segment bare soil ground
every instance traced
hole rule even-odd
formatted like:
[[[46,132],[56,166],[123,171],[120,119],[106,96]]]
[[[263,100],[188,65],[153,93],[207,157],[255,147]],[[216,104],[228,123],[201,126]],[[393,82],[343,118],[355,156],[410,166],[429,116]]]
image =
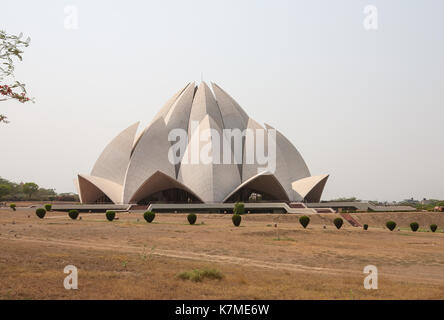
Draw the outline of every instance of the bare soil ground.
[[[332,223],[337,214],[314,215],[308,228],[304,230],[298,221],[299,215],[244,215],[241,227],[232,226],[231,215],[213,214],[198,214],[197,225],[189,225],[184,214],[157,214],[153,223],[147,224],[140,213],[119,213],[116,221],[108,222],[103,214],[81,213],[82,220],[73,221],[64,212],[49,212],[43,220],[36,217],[33,209],[19,208],[16,212],[0,208],[0,299],[440,299],[444,298],[444,213],[372,213],[352,214],[358,221],[371,225],[368,231],[352,227],[346,222],[341,230],[336,230]],[[208,280],[193,282],[176,278],[179,272],[205,268],[218,269],[225,277],[221,280]],[[379,267],[379,290],[365,290],[363,268],[370,264]],[[79,271],[79,290],[66,290],[63,286],[64,275],[63,270],[66,265],[75,265]],[[424,230],[432,223],[438,223],[438,233],[407,231],[406,226],[416,220]],[[385,220],[398,220],[402,230],[391,232],[384,228]]]

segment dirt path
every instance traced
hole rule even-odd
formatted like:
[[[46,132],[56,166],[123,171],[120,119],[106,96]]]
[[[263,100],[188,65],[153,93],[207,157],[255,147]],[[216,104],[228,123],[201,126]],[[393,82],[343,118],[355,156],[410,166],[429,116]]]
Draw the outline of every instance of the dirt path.
[[[174,258],[197,260],[209,262],[236,264],[245,266],[274,269],[301,272],[316,272],[326,274],[350,273],[350,270],[306,266],[297,264],[280,263],[270,262],[232,256],[220,255],[212,255],[201,253],[174,250],[158,249],[153,249],[145,248],[145,254],[162,256]],[[123,252],[143,254],[144,247],[137,246],[88,243],[83,241],[67,240],[59,240],[30,237],[6,237],[0,236],[0,240],[5,240],[27,242],[39,244],[87,249],[98,250],[109,250]],[[358,272],[353,272],[357,274]]]
[[[68,240],[60,240],[31,237],[8,237],[0,236],[0,240],[5,240],[47,245],[96,250],[107,250],[121,252],[161,256],[175,258],[226,264],[235,264],[250,267],[263,268],[275,270],[299,272],[307,272],[331,275],[346,274],[353,274],[359,276],[363,275],[362,271],[343,269],[316,267],[295,264],[271,262],[264,261],[225,255],[214,255],[185,251],[158,249],[152,249],[145,247],[126,245],[116,245],[101,243],[89,243],[84,241]],[[418,282],[428,282],[432,281],[442,283],[444,283],[444,280],[429,277],[422,275],[415,275],[414,280],[411,276],[392,273],[384,273],[382,276],[400,280]]]

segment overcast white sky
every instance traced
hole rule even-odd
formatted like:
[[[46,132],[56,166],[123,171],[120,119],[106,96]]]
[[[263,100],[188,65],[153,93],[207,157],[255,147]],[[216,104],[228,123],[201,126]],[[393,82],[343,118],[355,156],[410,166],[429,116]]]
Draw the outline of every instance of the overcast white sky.
[[[444,198],[444,18],[444,0],[300,1],[227,1],[122,1],[2,0],[0,12],[0,28],[15,34],[22,32],[33,40],[26,50],[23,63],[17,64],[16,77],[27,84],[28,91],[37,103],[23,105],[12,101],[0,102],[0,112],[8,115],[11,123],[0,127],[0,176],[18,182],[34,181],[45,188],[53,187],[59,192],[74,191],[73,180],[77,173],[89,173],[103,148],[117,133],[138,120],[144,127],[168,98],[189,81],[199,81],[203,71],[204,80],[216,82],[237,100],[249,115],[260,123],[267,122],[285,134],[301,153],[313,174],[331,173],[324,194],[324,199],[346,196],[375,200],[399,200],[412,197]],[[380,28],[376,31],[368,31],[363,28],[364,7],[370,4],[378,8]],[[64,26],[66,4],[78,7],[79,30],[66,30]]]

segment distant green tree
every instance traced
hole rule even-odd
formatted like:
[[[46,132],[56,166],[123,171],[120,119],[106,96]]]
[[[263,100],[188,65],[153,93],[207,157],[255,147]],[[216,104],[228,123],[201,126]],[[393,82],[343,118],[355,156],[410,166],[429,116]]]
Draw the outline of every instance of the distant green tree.
[[[30,199],[34,193],[35,194],[39,189],[39,187],[36,183],[30,182],[26,183],[25,183],[22,188],[23,188],[23,193],[24,193],[29,196]]]
[[[21,201],[27,199],[27,195],[24,190],[24,184],[19,184],[0,177],[0,199],[4,200],[15,201]],[[74,193],[65,193],[57,194],[55,190],[51,188],[47,189],[38,187],[38,191],[33,191],[31,195],[34,200],[47,201],[79,201],[78,195]]]
[[[4,196],[9,195],[12,191],[12,187],[10,185],[4,184],[0,184],[0,198],[2,198]]]
[[[57,194],[54,189],[51,189],[39,188],[38,193],[41,196],[56,196]]]
[[[355,197],[350,197],[348,198],[344,197],[340,197],[340,198],[329,200],[325,202],[352,202],[361,201],[359,200]]]
[[[71,193],[60,193],[62,194],[58,194],[56,198],[57,201],[79,201],[79,196],[77,194]]]

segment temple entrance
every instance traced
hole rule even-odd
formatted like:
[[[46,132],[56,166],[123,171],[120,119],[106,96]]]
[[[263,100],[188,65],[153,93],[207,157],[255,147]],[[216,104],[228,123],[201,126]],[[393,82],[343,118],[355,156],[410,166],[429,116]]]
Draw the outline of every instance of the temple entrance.
[[[261,173],[255,176],[246,181],[242,184],[230,195],[223,201],[231,203],[239,201],[244,202],[275,202],[289,201],[288,195],[274,175]]]
[[[113,203],[109,197],[104,194],[103,194],[94,202],[97,204],[108,204]]]
[[[265,193],[261,191],[252,189],[247,187],[246,187],[239,190],[228,198],[225,202],[230,203],[239,202],[237,201],[244,202],[261,202],[265,201],[268,202],[277,201],[281,200],[269,194]]]
[[[164,190],[153,193],[137,202],[140,205],[148,205],[153,202],[158,203],[200,203],[202,202],[190,193],[184,190],[177,188],[172,188]]]

